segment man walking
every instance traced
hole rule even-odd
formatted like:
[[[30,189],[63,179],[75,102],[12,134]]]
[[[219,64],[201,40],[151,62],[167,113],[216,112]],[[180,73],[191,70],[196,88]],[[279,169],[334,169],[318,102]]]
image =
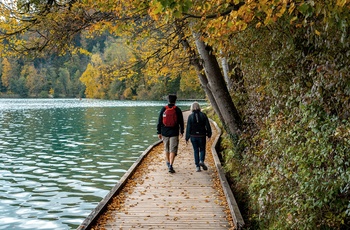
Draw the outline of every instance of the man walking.
[[[157,129],[158,138],[163,140],[164,146],[165,157],[167,166],[170,173],[175,173],[175,170],[173,168],[174,161],[177,154],[179,142],[179,134],[182,138],[184,131],[184,121],[182,112],[180,108],[175,105],[177,97],[176,95],[168,95],[168,105],[164,106],[160,111],[158,120]]]

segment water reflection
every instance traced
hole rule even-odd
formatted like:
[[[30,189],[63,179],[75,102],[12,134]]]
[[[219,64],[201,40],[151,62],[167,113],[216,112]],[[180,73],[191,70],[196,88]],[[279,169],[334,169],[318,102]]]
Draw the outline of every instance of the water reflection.
[[[123,102],[90,100],[45,100],[0,99],[0,210],[0,229],[75,229],[118,181],[132,164],[149,145],[157,140],[155,128],[157,120],[157,115],[163,102]]]

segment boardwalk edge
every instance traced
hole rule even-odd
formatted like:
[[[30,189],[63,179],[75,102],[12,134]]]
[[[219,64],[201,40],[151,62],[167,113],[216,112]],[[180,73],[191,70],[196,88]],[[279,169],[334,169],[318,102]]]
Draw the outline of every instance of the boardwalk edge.
[[[242,229],[245,224],[234,196],[227,180],[224,169],[223,168],[220,160],[217,153],[216,148],[218,144],[218,142],[222,134],[221,130],[218,126],[216,122],[210,119],[210,120],[214,125],[217,130],[218,134],[213,143],[211,147],[211,149],[215,164],[218,171],[219,176],[224,193],[225,193],[226,199],[228,203],[235,227],[238,229]]]
[[[78,230],[83,230],[90,229],[95,222],[98,218],[99,214],[107,208],[107,206],[115,195],[117,195],[124,186],[126,183],[128,179],[136,170],[138,166],[147,155],[153,148],[163,142],[161,141],[163,140],[159,140],[149,146],[139,157],[128,170],[122,177],[120,180],[103,199],[99,202],[97,206],[82,223],[77,229]]]

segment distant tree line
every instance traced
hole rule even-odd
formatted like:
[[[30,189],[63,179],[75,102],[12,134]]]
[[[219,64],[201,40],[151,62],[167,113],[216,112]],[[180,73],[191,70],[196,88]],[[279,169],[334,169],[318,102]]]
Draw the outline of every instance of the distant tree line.
[[[110,69],[124,57],[119,55],[125,53],[125,47],[119,42],[120,38],[111,35],[106,32],[98,36],[91,38],[79,35],[74,42],[76,47],[80,48],[81,52],[68,52],[62,55],[54,53],[42,57],[20,56],[6,56],[0,57],[0,97],[41,98],[46,98],[50,97],[55,98],[85,98],[83,97],[106,99],[158,100],[170,93],[176,93],[183,98],[205,98],[204,92],[198,84],[188,84],[185,78],[181,79],[181,74],[176,77],[162,76],[154,76],[162,80],[155,82],[147,82],[141,72],[134,74],[133,78],[108,76],[108,80],[101,79],[101,69]]]

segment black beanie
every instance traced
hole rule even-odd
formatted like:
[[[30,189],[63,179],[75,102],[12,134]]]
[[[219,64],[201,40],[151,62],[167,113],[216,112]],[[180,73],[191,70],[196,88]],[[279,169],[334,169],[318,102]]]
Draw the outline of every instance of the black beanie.
[[[168,99],[169,103],[173,104],[174,103],[176,102],[177,96],[173,94],[169,95],[168,94]]]

